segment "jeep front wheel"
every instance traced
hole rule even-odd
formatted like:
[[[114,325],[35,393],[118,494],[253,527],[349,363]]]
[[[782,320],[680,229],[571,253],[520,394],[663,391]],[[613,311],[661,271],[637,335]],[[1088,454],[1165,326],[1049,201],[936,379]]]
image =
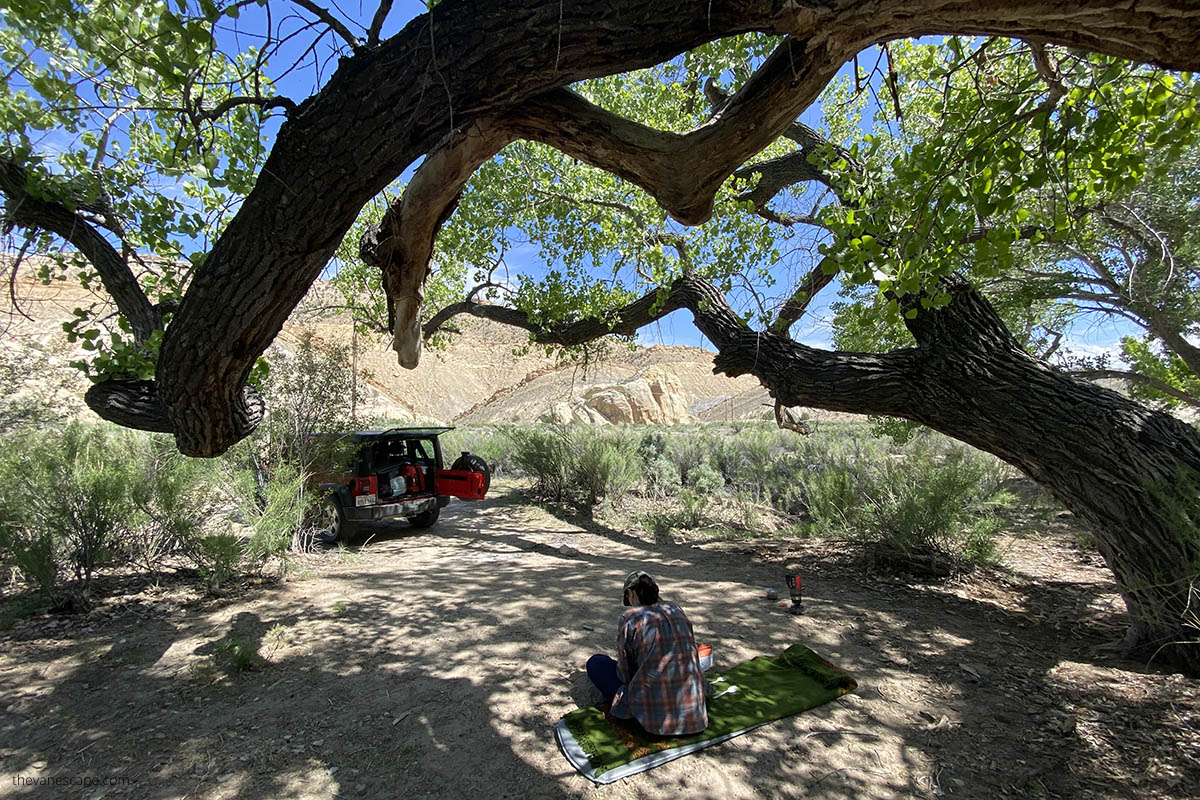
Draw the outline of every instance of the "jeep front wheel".
[[[436,507],[416,515],[410,516],[407,518],[412,527],[421,529],[428,528],[436,522],[440,514],[440,508]]]

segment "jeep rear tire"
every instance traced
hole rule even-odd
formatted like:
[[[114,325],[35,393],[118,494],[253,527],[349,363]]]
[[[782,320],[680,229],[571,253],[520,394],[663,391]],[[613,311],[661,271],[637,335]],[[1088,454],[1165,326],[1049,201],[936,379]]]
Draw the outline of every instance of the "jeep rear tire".
[[[358,522],[347,520],[341,504],[336,495],[331,495],[323,500],[318,510],[316,538],[328,544],[348,544],[354,539],[358,532]]]
[[[416,515],[411,516],[407,518],[412,527],[420,529],[428,528],[436,522],[440,514],[440,507],[434,507],[434,508]]]

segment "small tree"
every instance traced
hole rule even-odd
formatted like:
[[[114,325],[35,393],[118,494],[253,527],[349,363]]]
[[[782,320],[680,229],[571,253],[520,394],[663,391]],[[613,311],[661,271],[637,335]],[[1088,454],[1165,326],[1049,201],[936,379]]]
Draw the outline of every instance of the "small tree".
[[[269,371],[262,388],[271,408],[257,437],[268,466],[288,463],[306,471],[316,459],[327,457],[328,439],[311,437],[313,433],[354,430],[360,423],[352,409],[352,396],[363,392],[362,381],[352,370],[349,349],[343,344],[323,342],[306,330],[300,337],[297,346],[290,352],[278,346],[268,356]]]

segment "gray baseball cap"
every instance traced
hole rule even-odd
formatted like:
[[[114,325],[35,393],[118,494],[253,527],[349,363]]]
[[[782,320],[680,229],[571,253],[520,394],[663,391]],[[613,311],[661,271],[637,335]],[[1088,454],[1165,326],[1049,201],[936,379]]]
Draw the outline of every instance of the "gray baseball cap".
[[[636,570],[629,573],[625,580],[622,595],[624,605],[629,606],[626,595],[629,589],[631,589],[643,576],[650,579],[653,583],[653,578],[645,571]]]

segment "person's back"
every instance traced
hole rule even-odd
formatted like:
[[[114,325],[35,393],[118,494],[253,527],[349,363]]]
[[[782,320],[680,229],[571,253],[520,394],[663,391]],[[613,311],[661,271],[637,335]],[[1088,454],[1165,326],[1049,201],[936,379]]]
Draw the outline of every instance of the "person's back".
[[[645,572],[634,572],[626,578],[624,601],[629,608],[623,612],[618,624],[617,661],[599,653],[589,660],[586,671],[611,704],[611,712],[616,718],[636,720],[647,732],[658,735],[684,735],[698,733],[707,727],[706,697],[709,689],[700,666],[691,624],[679,606],[659,599],[657,584]]]
[[[691,624],[681,609],[673,603],[662,601],[651,605],[633,607],[623,612],[619,625],[618,644],[618,669],[621,676],[628,678],[614,697],[612,708],[614,716],[636,719],[649,732],[661,735],[676,735],[697,733],[707,728],[707,714],[705,698],[706,684],[699,662]]]

